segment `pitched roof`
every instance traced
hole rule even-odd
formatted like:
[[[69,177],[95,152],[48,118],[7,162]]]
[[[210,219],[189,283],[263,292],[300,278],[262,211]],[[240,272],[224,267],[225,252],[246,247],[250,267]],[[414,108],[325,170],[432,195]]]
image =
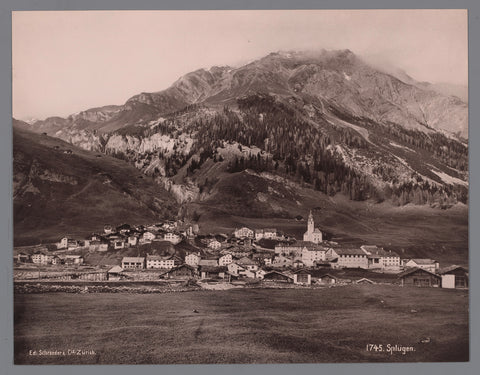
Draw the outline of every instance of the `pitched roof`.
[[[438,278],[440,278],[441,277],[437,274],[436,274],[424,269],[416,267],[412,268],[411,268],[403,272],[398,274],[397,277],[400,278],[407,276],[418,271],[423,273],[427,273],[434,276]]]
[[[122,262],[142,262],[146,259],[143,257],[123,257],[122,260]]]
[[[123,272],[123,269],[119,266],[118,265],[113,267],[109,270],[108,269],[108,273],[118,273]]]
[[[468,269],[462,266],[455,265],[451,265],[451,266],[443,268],[437,272],[440,274],[445,274],[452,271],[457,269],[461,269],[465,271],[466,272],[468,272]]]
[[[425,258],[427,259],[421,258],[417,258],[419,259],[410,259],[410,261],[412,261],[419,265],[425,265],[432,264],[436,263],[436,261],[431,259]]]
[[[367,255],[363,250],[355,248],[343,248],[341,249],[335,249],[335,252],[339,255],[361,255],[365,256]]]

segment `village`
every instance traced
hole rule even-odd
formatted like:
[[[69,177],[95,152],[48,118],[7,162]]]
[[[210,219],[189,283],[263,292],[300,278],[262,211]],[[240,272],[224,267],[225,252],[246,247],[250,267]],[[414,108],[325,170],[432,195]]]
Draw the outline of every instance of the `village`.
[[[403,259],[396,252],[373,245],[362,245],[358,247],[345,247],[335,242],[324,240],[322,231],[316,227],[311,211],[307,221],[307,227],[302,241],[271,228],[253,229],[246,227],[237,228],[230,234],[220,233],[200,236],[198,224],[187,225],[179,221],[168,221],[160,224],[132,226],[125,224],[115,227],[106,224],[101,234],[93,234],[88,238],[80,240],[65,236],[57,243],[46,246],[29,247],[30,253],[23,248],[15,249],[14,262],[14,281],[20,281],[133,281],[175,281],[196,280],[206,285],[238,285],[252,283],[256,285],[327,286],[344,285],[349,283],[364,284],[389,283],[407,286],[453,288],[468,288],[468,268],[454,265],[441,268],[438,262],[432,259]],[[132,250],[156,243],[168,244],[171,248],[182,243],[188,244],[187,250],[180,252],[175,251],[160,255],[153,251],[142,256],[131,256],[113,257],[111,263],[94,264],[91,254],[114,254],[126,249]]]

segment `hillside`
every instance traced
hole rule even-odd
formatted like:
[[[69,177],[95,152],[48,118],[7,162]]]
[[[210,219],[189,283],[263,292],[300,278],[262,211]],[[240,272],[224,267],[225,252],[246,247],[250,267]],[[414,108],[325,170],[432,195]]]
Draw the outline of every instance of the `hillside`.
[[[78,235],[86,235],[99,230],[106,224],[137,223],[153,222],[161,218],[176,216],[177,207],[171,195],[137,170],[123,161],[107,156],[85,151],[58,139],[25,131],[13,126],[13,171],[14,239],[15,245],[23,245],[42,241],[57,240],[65,234]]]

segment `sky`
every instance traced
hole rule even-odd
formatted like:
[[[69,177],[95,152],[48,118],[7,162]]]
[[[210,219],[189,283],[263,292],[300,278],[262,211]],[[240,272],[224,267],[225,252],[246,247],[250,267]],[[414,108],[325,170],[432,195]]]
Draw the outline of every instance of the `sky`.
[[[122,104],[130,97],[141,92],[153,92],[165,89],[181,76],[197,69],[224,65],[239,66],[272,52],[290,50],[348,49],[376,66],[397,67],[419,81],[440,82],[468,85],[468,31],[466,10],[305,10],[254,11],[29,11],[13,12],[12,19],[13,116],[18,119],[43,119],[50,116],[65,116],[89,108],[111,104]]]

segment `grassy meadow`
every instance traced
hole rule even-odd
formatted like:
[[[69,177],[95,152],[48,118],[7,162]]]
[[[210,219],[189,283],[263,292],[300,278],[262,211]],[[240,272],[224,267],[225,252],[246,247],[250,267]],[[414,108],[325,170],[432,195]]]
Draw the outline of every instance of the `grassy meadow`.
[[[14,335],[16,364],[175,364],[224,363],[283,363],[467,361],[469,357],[468,314],[468,291],[427,288],[407,288],[391,285],[351,285],[319,289],[247,289],[220,291],[204,291],[158,294],[75,294],[59,293],[15,295],[15,314]],[[385,352],[388,344],[415,348],[410,352]],[[29,351],[51,350],[64,351],[65,355],[30,355]],[[384,352],[366,350],[367,344],[383,345]],[[420,343],[424,338],[429,338],[429,343]]]

